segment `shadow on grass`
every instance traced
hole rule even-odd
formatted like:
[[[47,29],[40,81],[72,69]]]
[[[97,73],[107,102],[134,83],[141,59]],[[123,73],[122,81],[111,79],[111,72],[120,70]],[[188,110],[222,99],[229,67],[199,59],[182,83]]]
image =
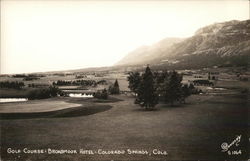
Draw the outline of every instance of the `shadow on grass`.
[[[108,99],[93,99],[92,102],[99,103],[112,103],[121,101],[125,101],[124,100],[113,97],[110,97],[109,95]]]
[[[161,108],[183,108],[187,106],[188,105],[190,104],[187,103],[185,104],[176,104],[172,105],[166,104],[161,105]]]
[[[125,101],[124,100],[109,96],[108,99],[104,99],[90,98],[83,98],[85,99],[81,98],[75,98],[71,97],[70,99],[66,100],[66,102],[73,103],[82,103],[83,101],[87,101],[91,103],[112,103],[121,101]]]
[[[157,107],[151,108],[146,109],[146,108],[140,106],[139,105],[137,109],[136,107],[133,111],[137,111],[148,112],[152,111],[152,112],[156,111],[160,111],[160,108]]]
[[[190,103],[180,104],[175,104],[173,105],[161,103],[159,104],[155,107],[151,109],[145,109],[144,107],[140,107],[138,104],[138,108],[133,111],[159,111],[163,108],[173,109],[178,108],[184,108],[188,106],[189,104],[190,106]]]
[[[16,119],[24,119],[43,118],[60,118],[73,117],[77,117],[91,115],[97,113],[106,111],[112,108],[112,106],[106,105],[96,105],[94,106],[89,106],[83,107],[83,106],[65,109],[61,110],[45,112],[27,113],[0,113],[0,118],[1,120]]]
[[[142,112],[156,112],[161,110],[156,108],[157,109],[152,109],[148,110],[150,109],[139,108],[138,109],[134,109],[133,111]]]

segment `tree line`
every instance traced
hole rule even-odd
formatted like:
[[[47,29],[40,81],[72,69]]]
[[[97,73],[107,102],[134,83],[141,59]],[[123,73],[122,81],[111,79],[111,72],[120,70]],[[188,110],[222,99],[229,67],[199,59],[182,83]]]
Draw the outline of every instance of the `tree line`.
[[[181,83],[182,81],[182,75],[178,74],[176,71],[152,72],[149,66],[147,66],[145,72],[141,74],[138,72],[131,72],[127,78],[129,83],[129,87],[131,91],[135,93],[136,99],[135,98],[135,103],[147,109],[151,109],[155,107],[158,103],[160,101],[174,105],[175,102],[185,103],[185,98],[186,98],[196,91],[196,90],[193,85],[194,84],[187,85],[186,83],[185,85]]]
[[[57,95],[63,96],[64,94],[58,87],[54,86],[51,86],[47,88],[36,89],[29,92],[27,97],[29,97],[27,98],[31,100],[38,99],[44,99],[59,96]]]
[[[14,81],[2,81],[4,82],[0,82],[0,88],[5,88],[20,89],[22,88],[26,85],[22,82]]]
[[[67,81],[61,80],[57,80],[59,81],[53,82],[53,85],[62,86],[66,86],[64,85],[68,86],[73,85],[79,86],[77,85],[88,86],[94,86],[94,87],[99,84],[105,84],[106,82],[106,80],[94,81],[96,80],[76,80],[72,81],[74,80]]]

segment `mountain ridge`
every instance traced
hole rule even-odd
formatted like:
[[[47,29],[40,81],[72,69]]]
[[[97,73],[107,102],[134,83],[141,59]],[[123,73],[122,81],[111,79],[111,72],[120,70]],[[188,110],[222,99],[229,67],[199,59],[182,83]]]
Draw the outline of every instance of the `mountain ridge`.
[[[150,64],[159,66],[160,65],[168,66],[185,67],[187,68],[192,67],[210,67],[216,65],[220,66],[227,65],[237,65],[235,66],[247,65],[248,63],[250,51],[250,20],[239,21],[237,20],[233,20],[231,21],[216,23],[203,27],[197,30],[193,36],[180,40],[174,43],[170,43],[166,41],[165,43],[160,43],[161,41],[149,47],[146,51],[140,50],[140,61],[128,61],[130,60],[137,59],[137,57],[133,57],[139,52],[135,50],[130,53],[117,63],[116,65],[121,65],[125,66],[134,65],[141,65]],[[150,59],[145,59],[145,55],[149,58]]]

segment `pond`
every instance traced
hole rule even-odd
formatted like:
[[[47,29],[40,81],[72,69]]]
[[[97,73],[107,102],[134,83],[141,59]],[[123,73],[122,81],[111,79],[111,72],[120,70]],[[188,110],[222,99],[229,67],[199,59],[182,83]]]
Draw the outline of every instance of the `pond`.
[[[70,92],[69,97],[74,97],[81,98],[79,97],[86,98],[93,98],[93,95],[92,94],[88,94],[87,96],[87,94],[83,94],[79,93],[80,94],[75,93],[71,93]]]
[[[0,98],[0,102],[4,103],[9,102],[21,102],[28,101],[28,99],[26,98]]]

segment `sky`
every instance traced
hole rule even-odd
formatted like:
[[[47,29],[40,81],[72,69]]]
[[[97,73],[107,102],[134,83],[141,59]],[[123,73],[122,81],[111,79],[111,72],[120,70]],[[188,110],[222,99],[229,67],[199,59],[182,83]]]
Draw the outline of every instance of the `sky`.
[[[218,22],[234,20],[244,20],[249,19],[249,4],[248,0],[228,0],[216,1],[209,0],[197,1],[166,0],[156,1],[144,0],[132,1],[128,0],[112,1],[64,0],[47,0],[43,1],[35,0],[1,0],[1,57],[0,74],[7,74],[65,70],[92,67],[110,66],[116,63],[131,51],[143,45],[151,45],[167,37],[190,37],[201,27]]]

